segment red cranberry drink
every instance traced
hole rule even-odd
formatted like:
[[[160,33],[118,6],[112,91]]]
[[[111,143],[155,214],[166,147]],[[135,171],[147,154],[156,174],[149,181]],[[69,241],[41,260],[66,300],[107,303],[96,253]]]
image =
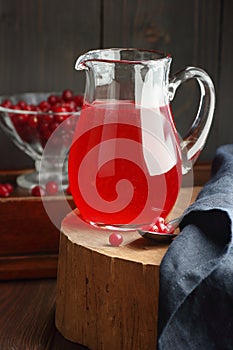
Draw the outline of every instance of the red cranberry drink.
[[[128,225],[136,227],[153,222],[154,218],[160,216],[166,217],[175,203],[181,184],[181,161],[177,135],[173,123],[169,106],[152,109],[141,108],[130,101],[114,101],[110,102],[96,101],[92,104],[83,106],[80,117],[78,121],[73,144],[70,150],[69,161],[69,179],[72,193],[76,204],[82,218],[86,221],[99,225],[112,225],[121,226]],[[148,122],[151,128],[147,129]]]

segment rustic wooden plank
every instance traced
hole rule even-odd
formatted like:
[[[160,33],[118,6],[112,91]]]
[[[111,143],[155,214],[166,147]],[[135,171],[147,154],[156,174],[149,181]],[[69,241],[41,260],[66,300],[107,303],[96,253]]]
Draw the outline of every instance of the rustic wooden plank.
[[[190,41],[194,37],[195,29],[193,25],[195,9],[195,1],[185,2],[181,0],[174,1],[170,0],[166,1],[160,0],[149,1],[133,0],[120,0],[117,2],[113,0],[104,0],[104,31],[103,42],[105,47],[113,46],[122,47],[138,47],[148,49],[156,49],[163,52],[171,53],[175,58],[173,64],[174,71],[190,63],[193,56],[193,46]]]
[[[44,253],[45,254],[26,255],[8,256],[0,257],[0,280],[5,280],[28,279],[51,278],[56,278],[57,274],[58,254],[54,254]]]
[[[0,67],[0,95],[31,91],[61,91],[66,88],[71,88],[78,92],[83,92],[84,74],[74,71],[74,62],[81,53],[100,46],[100,0],[91,0],[81,3],[76,0],[63,1],[59,0],[34,0],[10,1],[0,0],[0,38],[1,44]],[[0,169],[21,168],[32,166],[30,159],[12,145],[8,138],[0,131]]]
[[[220,91],[218,101],[218,106],[219,120],[218,125],[219,129],[219,140],[221,144],[232,143],[233,141],[233,136],[232,129],[233,125],[232,120],[232,107],[233,95],[232,88],[233,66],[232,64],[233,60],[233,43],[232,39],[233,35],[233,23],[232,19],[233,7],[233,2],[230,0],[226,0],[224,3],[222,23],[221,44],[221,64],[219,65],[220,73]]]
[[[57,268],[57,257],[59,246],[59,230],[50,220],[44,208],[41,198],[30,196],[30,192],[17,187],[15,182],[16,176],[24,173],[15,171],[8,173],[0,171],[0,183],[10,182],[14,186],[14,190],[10,197],[0,199],[0,280],[12,279],[29,278],[56,277]],[[62,212],[63,204],[63,200],[58,196],[53,197],[45,197],[44,200],[48,201],[52,208],[56,208],[57,213],[61,209],[61,221],[66,214]],[[67,196],[66,198],[72,210],[75,206],[71,196]]]
[[[199,66],[206,70],[212,77],[216,85],[218,84],[217,76],[218,72],[219,44],[221,9],[221,0],[215,0],[211,1],[205,0],[192,0],[188,1],[178,0],[174,1],[170,0],[165,1],[161,0],[147,1],[122,0],[118,1],[110,0],[104,0],[104,19],[103,42],[105,47],[113,46],[124,47],[139,47],[147,49],[156,49],[163,52],[170,52],[174,58],[171,72],[173,73],[189,65],[194,65]],[[172,104],[172,108],[178,130],[183,136],[191,124],[195,115],[197,109],[199,96],[199,91],[196,83],[192,81],[186,83],[178,91]],[[219,122],[215,122],[207,145],[202,153],[201,158],[204,161],[210,161],[214,153],[216,146],[219,141],[216,137]]]
[[[59,236],[59,231],[50,220],[45,210],[41,199],[36,197],[12,197],[8,198],[0,198],[0,229],[1,227],[0,235],[1,239],[0,250],[0,255],[10,255],[30,253],[40,253],[45,252],[54,253],[58,252]],[[63,205],[63,201],[58,199],[47,199],[52,207],[56,208],[57,212],[62,211]],[[61,221],[65,215],[60,218]]]
[[[51,0],[49,2],[45,0],[24,0],[20,1],[14,0],[8,2],[0,0],[0,25],[1,53],[0,62],[1,72],[0,91],[10,93],[29,91],[59,91],[67,87],[69,87],[77,90],[79,87],[80,75],[74,73],[74,62],[79,54],[91,48],[99,46],[100,22],[100,0],[91,0],[87,2],[83,2],[82,6],[75,0],[70,0],[65,3],[63,1]]]
[[[0,279],[38,278],[45,277],[55,277],[57,269],[57,256],[59,248],[59,230],[50,220],[44,208],[40,198],[28,197],[11,197],[9,198],[0,198],[0,237],[1,241],[0,248]],[[59,212],[63,206],[63,202],[58,199],[48,199],[51,205]],[[69,201],[71,207],[75,207],[71,198]]]
[[[211,164],[209,163],[196,163],[194,166],[193,172],[194,176],[194,185],[197,186],[204,186],[209,180],[211,176]]]
[[[55,334],[53,341],[48,350],[88,350],[87,348],[79,344],[73,343],[67,340],[57,331]]]
[[[56,280],[47,280],[8,282],[0,283],[0,348],[6,350],[19,349],[36,350],[80,350],[85,348],[79,345],[71,343],[63,338],[58,332],[55,327],[54,320],[55,300]]]
[[[196,0],[195,22],[194,53],[193,64],[194,64],[206,70],[213,80],[215,86],[217,102],[221,87],[219,84],[219,67],[222,65],[220,53],[221,47],[221,40],[220,36],[222,32],[221,21],[222,21],[221,16],[223,0],[212,0],[211,2],[207,0]],[[216,149],[221,143],[219,132],[221,126],[219,105],[217,103],[213,123],[210,134],[208,138],[204,152],[201,154],[200,159],[203,161],[211,161]]]

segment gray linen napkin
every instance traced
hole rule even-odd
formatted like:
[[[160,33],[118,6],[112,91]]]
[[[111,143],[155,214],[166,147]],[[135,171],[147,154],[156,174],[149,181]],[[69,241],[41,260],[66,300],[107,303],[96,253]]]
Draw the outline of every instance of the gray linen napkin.
[[[181,233],[171,244],[161,264],[160,275],[159,314],[158,329],[158,350],[195,350],[210,350],[214,349],[218,350],[233,349],[233,240],[232,236],[233,228],[233,145],[225,145],[218,149],[212,165],[212,176],[210,181],[204,186],[197,199],[187,210],[180,225]]]

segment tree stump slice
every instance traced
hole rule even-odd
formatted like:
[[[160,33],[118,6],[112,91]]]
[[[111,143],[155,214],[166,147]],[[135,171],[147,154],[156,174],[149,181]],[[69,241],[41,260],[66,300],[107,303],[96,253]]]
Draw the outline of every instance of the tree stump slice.
[[[72,341],[86,346],[92,350],[125,350],[140,349],[147,350],[156,349],[157,337],[158,304],[159,288],[159,269],[161,261],[168,248],[168,244],[162,244],[143,238],[135,231],[121,233],[123,237],[123,242],[121,246],[117,247],[110,246],[108,239],[111,232],[93,228],[81,221],[77,212],[73,211],[63,220],[61,228],[57,288],[56,315],[56,326],[63,336]],[[177,207],[173,214],[174,217],[181,214],[181,210]]]

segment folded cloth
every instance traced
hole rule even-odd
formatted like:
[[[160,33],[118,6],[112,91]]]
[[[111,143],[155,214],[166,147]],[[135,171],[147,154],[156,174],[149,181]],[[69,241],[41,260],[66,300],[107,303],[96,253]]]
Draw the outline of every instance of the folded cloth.
[[[195,202],[185,212],[180,226],[181,232],[170,246],[161,264],[160,271],[159,315],[158,326],[158,350],[210,350],[214,349],[218,350],[233,349],[233,240],[232,236],[233,228],[233,145],[224,145],[217,150],[212,166],[212,173],[211,180],[204,186]]]

